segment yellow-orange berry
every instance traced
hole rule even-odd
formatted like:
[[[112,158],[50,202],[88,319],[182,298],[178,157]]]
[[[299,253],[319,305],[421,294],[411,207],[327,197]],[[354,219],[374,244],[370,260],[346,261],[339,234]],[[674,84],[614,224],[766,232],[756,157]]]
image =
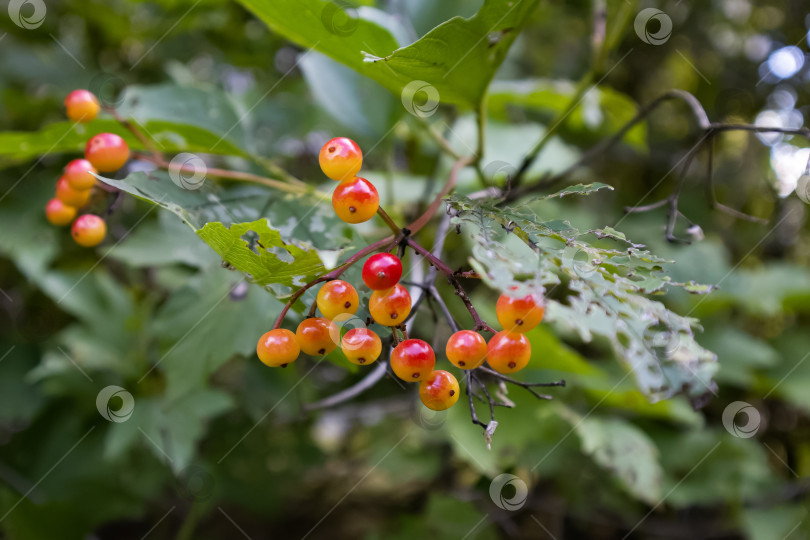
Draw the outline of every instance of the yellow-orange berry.
[[[96,179],[93,175],[98,172],[88,160],[84,159],[76,159],[69,162],[66,166],[64,170],[63,176],[71,187],[76,190],[86,190],[91,188],[95,185]]]
[[[538,293],[533,292],[526,295],[518,297],[514,297],[507,294],[502,294],[499,298],[496,304],[496,314],[499,322],[504,330],[521,333],[527,332],[535,327],[542,321],[544,314],[544,304],[542,296]],[[518,287],[512,286],[513,291]]]
[[[516,372],[524,368],[529,363],[531,356],[531,348],[530,343],[525,335],[504,330],[495,334],[490,340],[488,344],[487,357],[487,362],[491,368],[500,373],[507,374]]]
[[[322,356],[331,352],[336,348],[338,344],[335,339],[336,335],[339,341],[340,334],[336,324],[328,319],[321,317],[306,319],[300,323],[296,331],[296,338],[301,350],[306,354],[313,356]]]
[[[319,155],[319,163],[323,172],[331,179],[338,181],[342,181],[351,179],[356,176],[362,165],[363,158],[361,148],[352,140],[345,137],[338,137],[330,140],[321,148]]]
[[[77,212],[76,208],[68,205],[59,199],[53,197],[47,204],[45,209],[46,217],[50,223],[56,226],[64,226],[70,224],[73,220]]]
[[[100,105],[97,98],[92,92],[83,89],[79,89],[71,92],[67,95],[64,101],[68,118],[75,122],[88,122],[96,118],[100,109]]]
[[[446,345],[446,354],[449,361],[461,369],[472,369],[476,368],[482,364],[487,354],[487,344],[484,338],[479,333],[468,330],[461,330],[453,334],[449,339]]]
[[[56,198],[60,200],[67,205],[79,208],[85,205],[88,201],[91,194],[91,190],[75,190],[63,176],[57,181],[55,193]]]
[[[274,329],[262,335],[257,344],[257,354],[260,360],[266,365],[272,367],[285,367],[290,363],[296,360],[300,353],[300,349],[294,333],[286,329]]]
[[[377,323],[386,326],[396,326],[403,323],[410,313],[412,302],[410,295],[405,287],[399,284],[390,289],[382,291],[374,291],[371,296],[369,302],[369,310],[372,317]]]
[[[115,134],[109,133],[101,133],[91,138],[87,143],[85,149],[85,157],[98,171],[107,173],[116,171],[125,165],[130,155],[130,151],[124,139]]]
[[[369,220],[375,215],[379,207],[379,195],[372,183],[360,176],[341,182],[333,192],[332,200],[333,208],[340,219],[351,224],[361,223]]]
[[[341,349],[348,360],[354,364],[365,365],[375,362],[380,355],[382,350],[382,345],[381,340],[376,333],[366,328],[355,328],[350,330],[343,336],[341,344]]]
[[[390,364],[393,371],[400,379],[410,382],[420,381],[428,376],[435,366],[435,355],[433,349],[425,341],[418,339],[408,339],[403,341],[393,349],[390,359]]]
[[[324,284],[320,289],[317,295],[316,300],[317,306],[323,316],[329,319],[335,319],[338,315],[345,314],[353,315],[357,310],[359,306],[359,297],[357,292],[353,286],[347,282],[340,280],[333,280]]]
[[[85,214],[76,219],[73,224],[71,230],[71,235],[75,242],[84,247],[93,247],[102,242],[106,234],[106,225],[103,219],[96,215],[90,214]]]
[[[425,406],[435,411],[441,411],[447,409],[456,403],[459,397],[459,385],[455,376],[448,372],[443,370],[434,370],[425,379],[420,382],[419,389],[420,399]]]

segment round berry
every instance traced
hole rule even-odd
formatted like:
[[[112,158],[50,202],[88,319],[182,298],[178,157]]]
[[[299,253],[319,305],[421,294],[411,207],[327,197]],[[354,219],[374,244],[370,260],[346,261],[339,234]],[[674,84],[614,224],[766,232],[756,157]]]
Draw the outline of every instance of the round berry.
[[[427,342],[417,339],[408,339],[403,341],[393,349],[390,359],[390,365],[395,374],[401,379],[405,381],[411,382],[423,380],[432,372],[435,365],[435,355],[433,350]]]
[[[296,360],[300,352],[300,348],[297,341],[294,333],[286,329],[274,329],[262,335],[257,344],[257,354],[262,363],[271,367],[285,367],[290,363]]]
[[[63,177],[67,180],[71,187],[77,190],[85,190],[89,189],[95,185],[96,179],[93,175],[98,172],[88,160],[84,159],[76,159],[69,162],[64,169]]]
[[[105,236],[107,228],[103,219],[97,215],[89,214],[84,214],[76,219],[73,224],[71,230],[71,235],[75,242],[84,247],[93,247],[101,243]]]
[[[506,374],[513,373],[522,369],[527,365],[531,357],[531,347],[529,342],[525,335],[504,330],[495,334],[490,340],[488,344],[487,355],[487,361],[491,368],[500,373]]]
[[[85,157],[99,172],[114,172],[124,166],[130,155],[130,151],[126,142],[118,135],[110,133],[101,133],[91,138],[87,143],[85,150]]]
[[[362,365],[367,365],[375,362],[382,352],[382,345],[381,340],[376,333],[366,328],[355,328],[348,331],[343,337],[341,344],[341,348],[344,354],[349,361],[355,364]]]
[[[374,291],[371,296],[369,302],[369,310],[372,317],[377,323],[386,326],[396,326],[403,323],[408,316],[411,310],[412,300],[406,288],[398,284],[390,289],[382,291]]]
[[[63,176],[57,181],[55,193],[57,198],[67,205],[77,208],[84,206],[88,201],[91,194],[91,190],[75,190]]]
[[[328,177],[334,180],[339,181],[349,180],[355,177],[361,168],[363,159],[362,152],[358,145],[353,140],[343,137],[338,137],[332,139],[325,144],[320,151],[319,156],[319,163],[322,170]]]
[[[362,270],[362,278],[367,287],[373,290],[386,290],[395,286],[399,281],[402,275],[403,269],[401,260],[397,257],[389,253],[379,253],[370,257],[365,263]]]
[[[73,220],[77,212],[76,208],[68,205],[59,199],[55,198],[48,202],[45,209],[46,217],[50,223],[56,226],[64,226],[70,224]]]
[[[455,404],[459,397],[459,385],[457,380],[453,374],[443,370],[434,370],[425,379],[420,382],[419,388],[419,392],[422,403],[431,410],[438,411],[446,410]]]
[[[544,314],[544,304],[542,296],[539,293],[533,292],[521,297],[514,297],[507,294],[502,294],[499,298],[496,305],[496,314],[499,322],[504,330],[520,333],[525,333],[537,326],[542,321]],[[512,291],[518,287],[513,286]]]
[[[487,344],[484,338],[479,333],[468,330],[461,330],[453,334],[449,339],[446,345],[446,355],[449,361],[456,366],[462,369],[474,369],[478,367],[483,363],[487,353]]]
[[[91,91],[80,89],[71,92],[67,95],[64,101],[68,118],[75,122],[89,122],[96,118],[100,109],[100,105],[95,95]]]
[[[350,284],[341,280],[332,280],[323,285],[318,292],[316,300],[317,306],[323,316],[329,319],[333,319],[342,314],[346,314],[353,315],[357,310],[359,306],[359,297],[354,287]]]
[[[375,215],[379,206],[379,195],[372,183],[360,176],[341,182],[333,192],[332,200],[333,208],[340,219],[348,223],[355,224],[367,221]]]
[[[339,336],[339,331],[334,322],[328,319],[322,318],[310,318],[306,319],[300,323],[296,331],[296,338],[301,350],[306,354],[313,356],[323,356],[333,351],[338,346],[333,336]]]

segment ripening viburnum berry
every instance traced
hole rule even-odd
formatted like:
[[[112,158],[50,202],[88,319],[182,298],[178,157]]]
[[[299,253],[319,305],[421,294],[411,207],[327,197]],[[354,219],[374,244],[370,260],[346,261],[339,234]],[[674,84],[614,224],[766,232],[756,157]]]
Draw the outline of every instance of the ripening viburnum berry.
[[[487,353],[487,344],[484,338],[479,333],[468,330],[461,330],[453,334],[449,339],[446,345],[446,355],[449,361],[461,369],[474,369],[480,366],[485,360]]]
[[[71,230],[71,235],[75,242],[84,247],[93,247],[102,242],[106,234],[106,224],[102,218],[96,215],[90,214],[84,214],[76,219],[73,224]]]
[[[330,140],[321,148],[319,155],[319,163],[323,172],[331,179],[338,181],[350,180],[356,176],[362,165],[363,157],[362,152],[358,145],[351,139],[344,137],[338,137]]]
[[[302,352],[311,356],[323,356],[333,351],[338,346],[335,337],[340,335],[339,330],[334,322],[328,319],[321,317],[314,317],[306,319],[300,323],[296,331],[296,339]]]
[[[274,329],[262,335],[257,344],[257,355],[264,364],[271,367],[285,367],[290,363],[296,360],[300,353],[300,349],[294,333],[286,329]]]
[[[72,187],[64,177],[60,177],[56,185],[55,196],[64,203],[75,208],[79,208],[85,205],[89,200],[91,194],[91,190],[77,190]]]
[[[419,389],[420,398],[423,404],[430,409],[437,411],[446,410],[456,403],[459,397],[459,385],[457,380],[453,374],[443,370],[434,370],[425,379],[420,382]]]
[[[358,224],[369,220],[376,214],[379,207],[379,195],[373,184],[364,178],[355,177],[352,179],[343,181],[335,188],[332,198],[333,207],[338,217],[345,222],[352,224]]]
[[[95,185],[96,179],[93,175],[98,172],[88,160],[84,159],[74,159],[68,163],[64,169],[63,176],[71,187],[76,190],[86,190],[91,188]]]
[[[357,292],[353,286],[346,281],[338,280],[333,280],[324,284],[320,289],[317,295],[316,300],[317,306],[323,316],[329,319],[333,319],[342,314],[346,314],[353,315],[357,310],[359,306],[359,297]]]
[[[68,118],[75,122],[89,122],[96,118],[100,109],[100,105],[97,98],[92,92],[83,89],[79,89],[71,92],[67,95],[64,101]]]
[[[85,158],[100,172],[114,172],[124,166],[129,158],[130,152],[128,145],[120,136],[110,133],[101,133],[91,138],[87,143],[85,149]]]
[[[77,212],[76,208],[68,205],[59,199],[53,197],[47,204],[45,209],[46,217],[50,223],[56,226],[64,226],[70,224],[73,220]]]
[[[520,333],[510,332],[505,330],[495,334],[490,340],[488,344],[487,357],[487,362],[493,370],[503,374],[507,374],[516,372],[524,368],[529,363],[531,356],[531,346],[526,336]]]
[[[370,257],[365,263],[362,270],[362,278],[367,287],[373,290],[386,290],[395,286],[399,281],[402,275],[403,269],[401,260],[397,257],[389,253],[379,253]]]
[[[410,313],[412,304],[411,297],[406,288],[398,284],[390,289],[381,291],[374,291],[371,296],[369,302],[369,310],[371,315],[375,322],[384,326],[396,326],[403,323]]]
[[[375,332],[366,328],[355,328],[348,331],[343,337],[341,343],[341,348],[343,353],[350,362],[360,365],[367,365],[376,361],[380,355],[382,350],[382,345],[381,340]]]
[[[533,292],[519,297],[514,297],[507,294],[502,294],[499,298],[496,304],[496,314],[499,322],[504,330],[520,333],[525,333],[537,326],[543,319],[545,309],[543,299],[539,293]],[[514,286],[510,289],[514,290],[518,288]]]
[[[413,382],[422,380],[430,374],[435,365],[435,355],[433,350],[428,343],[419,339],[408,339],[403,341],[393,349],[390,359],[390,364],[392,369],[397,376],[404,381]]]

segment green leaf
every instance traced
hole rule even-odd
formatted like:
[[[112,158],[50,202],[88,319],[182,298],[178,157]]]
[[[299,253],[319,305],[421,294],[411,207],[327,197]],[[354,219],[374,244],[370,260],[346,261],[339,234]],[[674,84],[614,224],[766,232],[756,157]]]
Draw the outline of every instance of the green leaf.
[[[207,243],[229,264],[241,271],[249,274],[253,282],[263,286],[270,286],[277,296],[282,297],[292,292],[292,288],[297,288],[325,273],[325,269],[318,253],[312,246],[293,241],[289,242],[285,241],[278,229],[272,227],[266,218],[252,222],[235,224],[228,228],[221,223],[211,222],[198,231],[198,235]]]
[[[553,194],[541,196],[531,200],[542,200],[554,198],[562,198],[566,196],[575,194],[578,195],[587,195],[603,189],[613,190],[613,186],[597,182],[589,184],[580,184],[569,186]]]
[[[238,0],[252,11],[275,32],[303,47],[323,53],[376,81],[398,95],[408,84],[417,83],[409,88],[415,92],[406,92],[406,100],[420,99],[416,89],[426,83],[434,88],[440,102],[475,107],[483,100],[488,85],[520,30],[537,4],[538,0],[487,0],[476,15],[468,19],[455,17],[438,26],[412,44],[401,48],[393,33],[371,20],[380,18],[367,8],[354,11],[342,9],[339,4],[323,0],[277,0],[270,2],[259,0]]]

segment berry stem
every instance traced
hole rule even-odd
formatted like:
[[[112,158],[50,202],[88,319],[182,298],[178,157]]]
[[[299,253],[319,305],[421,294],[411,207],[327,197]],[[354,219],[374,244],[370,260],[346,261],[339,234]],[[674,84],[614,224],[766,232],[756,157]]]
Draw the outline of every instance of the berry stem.
[[[465,390],[468,397],[471,417],[472,423],[480,426],[486,430],[488,425],[479,420],[475,409],[473,396],[472,389],[472,375],[471,371],[465,371],[466,381],[466,386]]]
[[[400,234],[401,229],[392,219],[383,208],[380,204],[377,210],[377,213],[389,227],[395,235]]]
[[[117,122],[119,122],[122,126],[133,134],[153,156],[157,160],[164,160],[163,156],[159,149],[153,143],[135,124],[132,120],[122,117],[114,107],[105,107],[102,109],[111,114]]]
[[[458,173],[465,167],[473,162],[474,158],[471,155],[457,160],[454,164],[449,175],[448,180],[442,190],[434,199],[428,208],[418,219],[408,226],[409,233],[414,234],[426,225],[438,210],[445,196],[454,188],[457,181]]]

